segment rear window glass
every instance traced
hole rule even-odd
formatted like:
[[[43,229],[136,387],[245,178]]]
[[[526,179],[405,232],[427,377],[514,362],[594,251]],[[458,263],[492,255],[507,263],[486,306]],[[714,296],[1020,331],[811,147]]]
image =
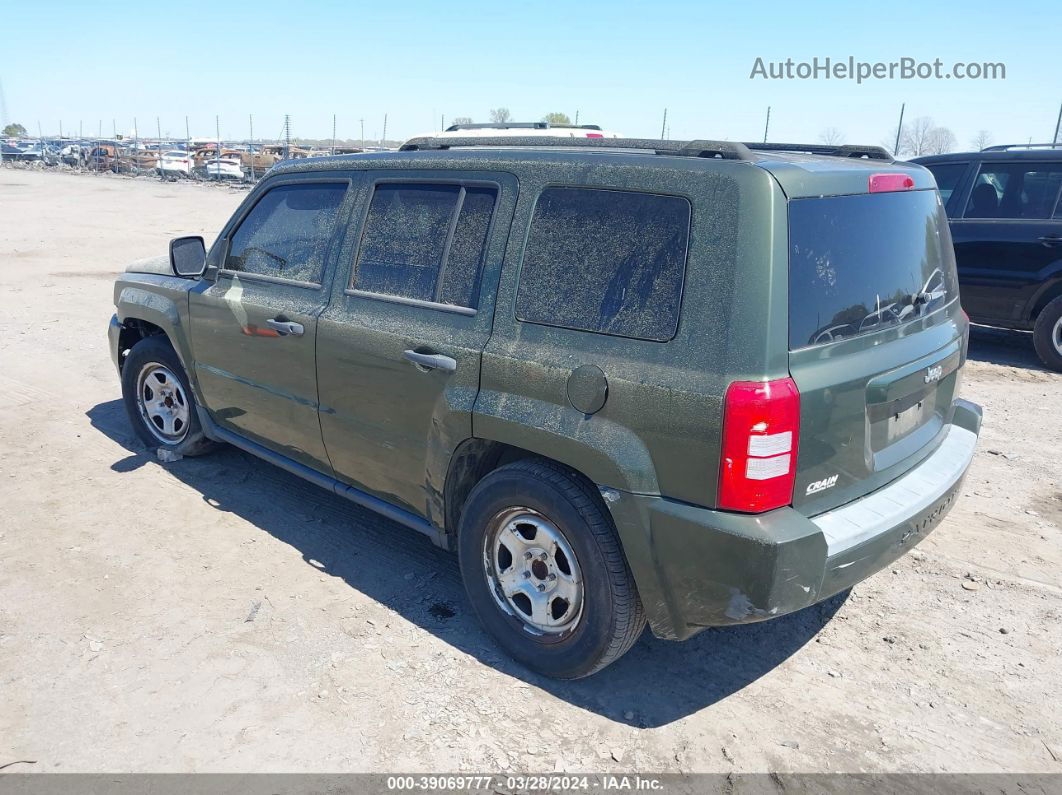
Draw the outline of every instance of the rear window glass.
[[[790,349],[827,343],[869,333],[916,319],[943,306],[957,295],[954,257],[946,217],[935,190],[799,199],[789,201],[790,283],[789,309]]]
[[[492,187],[466,187],[442,184],[385,184],[376,187],[367,217],[353,281],[354,289],[381,294],[472,308],[477,307],[481,268],[497,191]]]
[[[516,315],[522,321],[656,341],[670,340],[676,333],[692,211],[685,198],[643,193],[587,188],[550,188],[542,192],[533,214],[521,272]]]

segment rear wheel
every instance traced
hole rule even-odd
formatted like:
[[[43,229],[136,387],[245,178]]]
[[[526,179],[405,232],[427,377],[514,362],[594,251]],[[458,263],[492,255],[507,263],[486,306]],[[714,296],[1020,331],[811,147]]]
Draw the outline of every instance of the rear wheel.
[[[178,356],[164,336],[151,336],[137,342],[126,357],[122,369],[122,383],[123,397],[127,413],[136,432],[148,447],[153,449],[164,448],[183,455],[193,456],[207,453],[216,445],[203,434],[191,388]]]
[[[1035,321],[1033,338],[1036,351],[1043,363],[1048,367],[1057,371],[1062,371],[1062,296],[1051,301],[1040,313]]]
[[[529,668],[549,676],[570,679],[591,675],[623,655],[638,638],[646,625],[635,585],[610,517],[594,488],[569,470],[552,462],[530,459],[503,466],[486,476],[471,492],[462,512],[458,545],[462,574],[470,601],[481,622],[509,654]]]

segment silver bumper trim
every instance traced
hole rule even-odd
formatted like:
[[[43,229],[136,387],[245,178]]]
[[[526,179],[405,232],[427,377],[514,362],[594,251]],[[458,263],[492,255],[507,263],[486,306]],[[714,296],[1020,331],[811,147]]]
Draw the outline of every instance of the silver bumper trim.
[[[901,477],[869,495],[815,517],[811,521],[818,526],[827,541],[827,554],[831,557],[892,529],[932,506],[963,476],[973,457],[978,435],[958,425],[951,425],[945,440],[929,457]]]

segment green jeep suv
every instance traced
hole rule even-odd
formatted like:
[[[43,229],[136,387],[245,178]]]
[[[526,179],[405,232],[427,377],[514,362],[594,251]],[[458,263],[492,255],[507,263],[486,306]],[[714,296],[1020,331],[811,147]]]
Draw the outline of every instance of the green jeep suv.
[[[960,307],[948,222],[931,174],[870,147],[479,136],[414,139],[397,152],[282,163],[254,188],[207,253],[201,238],[176,238],[167,259],[138,263],[116,282],[110,340],[131,422],[148,445],[172,456],[202,454],[219,441],[235,445],[418,531],[458,554],[470,603],[484,626],[513,657],[536,671],[566,679],[589,675],[623,655],[648,625],[659,638],[686,639],[704,627],[755,622],[798,610],[849,588],[916,545],[950,510],[973,454],[982,416],[977,406],[957,398],[969,327]]]

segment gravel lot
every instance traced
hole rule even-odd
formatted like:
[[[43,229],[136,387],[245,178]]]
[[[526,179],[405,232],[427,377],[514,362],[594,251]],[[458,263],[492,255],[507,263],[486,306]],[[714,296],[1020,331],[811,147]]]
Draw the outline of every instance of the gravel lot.
[[[1041,369],[1025,335],[977,329],[962,393],[984,407],[986,428],[962,498],[941,527],[914,552],[843,597],[768,624],[706,632],[682,645],[644,637],[630,654],[600,675],[574,683],[556,683],[529,674],[498,653],[465,606],[455,558],[432,547],[427,540],[230,447],[209,457],[163,465],[146,455],[127,423],[105,341],[114,275],[133,259],[161,253],[172,236],[201,233],[211,240],[244,193],[210,186],[2,168],[0,174],[0,764],[35,759],[8,770],[75,771],[863,771],[1062,772],[1062,376]]]

